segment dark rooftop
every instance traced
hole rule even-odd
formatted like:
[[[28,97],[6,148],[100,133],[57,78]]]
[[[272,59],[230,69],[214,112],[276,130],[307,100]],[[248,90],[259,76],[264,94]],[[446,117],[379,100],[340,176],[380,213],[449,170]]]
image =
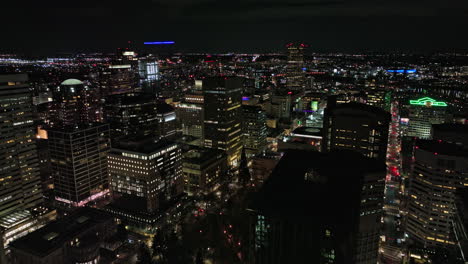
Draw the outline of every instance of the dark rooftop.
[[[80,208],[75,212],[68,216],[50,223],[44,227],[37,230],[11,243],[10,247],[30,253],[37,256],[46,256],[55,250],[63,246],[63,244],[74,238],[74,237],[98,224],[112,220],[112,216],[96,209],[90,208]]]
[[[271,175],[253,201],[252,208],[259,210],[262,214],[285,218],[294,217],[307,218],[311,217],[319,222],[336,221],[344,221],[341,219],[349,219],[353,214],[359,200],[361,184],[364,173],[380,171],[384,177],[386,169],[385,164],[363,156],[359,153],[348,151],[339,151],[328,153],[311,152],[300,150],[290,150],[284,155]],[[319,176],[320,180],[305,180],[305,173],[313,170]]]
[[[447,123],[443,124],[436,124],[432,125],[433,129],[435,130],[446,131],[451,132],[468,134],[468,125],[460,124]]]
[[[349,102],[351,103],[347,103],[339,104],[337,105],[332,108],[332,111],[336,110],[345,109],[355,109],[367,112],[375,115],[379,115],[387,117],[390,121],[390,113],[386,111],[379,107],[369,105],[355,102]]]
[[[138,140],[132,139],[130,138],[126,140],[121,140],[118,144],[111,149],[111,153],[119,152],[119,150],[124,150],[141,153],[146,154],[150,154],[168,146],[175,144],[174,142],[165,140],[158,140],[156,141],[152,138],[146,138]]]
[[[468,157],[468,150],[463,148],[463,146],[452,143],[450,143],[440,140],[417,140],[415,146],[415,148],[431,152],[436,153],[439,155],[455,156],[462,157]]]
[[[225,156],[224,154],[225,152],[221,150],[217,149],[201,148],[196,148],[198,149],[194,149],[187,151],[189,152],[184,153],[184,159],[183,157],[184,162],[188,162],[196,164],[203,164],[213,159],[214,158],[221,156]]]
[[[157,111],[157,113],[163,114],[166,113],[173,112],[175,111],[173,107],[170,105],[166,103],[159,103],[156,105]]]

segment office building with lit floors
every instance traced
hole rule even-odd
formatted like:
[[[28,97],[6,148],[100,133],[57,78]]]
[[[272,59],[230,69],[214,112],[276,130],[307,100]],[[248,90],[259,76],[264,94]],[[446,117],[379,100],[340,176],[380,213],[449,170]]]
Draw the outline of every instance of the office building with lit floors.
[[[257,264],[304,263],[332,263],[343,264],[366,263],[373,264],[377,263],[379,237],[380,232],[386,168],[384,163],[365,157],[358,153],[349,151],[341,151],[326,153],[292,150],[285,153],[271,175],[252,199],[248,210],[250,214],[250,233],[248,262]]]
[[[184,186],[185,192],[189,195],[201,195],[216,191],[225,179],[226,173],[228,169],[226,153],[224,151],[216,149],[200,148],[195,148],[188,151],[183,154],[183,163],[182,163],[184,179]]]
[[[288,90],[303,90],[305,83],[305,74],[303,69],[304,65],[304,50],[306,47],[306,45],[302,43],[288,43],[286,46],[288,54],[286,68],[286,85]]]
[[[107,195],[109,192],[109,179],[107,169],[107,154],[110,148],[110,133],[108,124],[96,123],[92,124],[82,124],[66,128],[52,128],[48,129],[48,136],[51,166],[54,182],[55,198],[57,202],[70,206],[77,207],[86,205],[90,202]]]
[[[226,151],[228,158],[228,166],[237,166],[239,161],[242,147],[242,135],[241,114],[240,110],[241,104],[241,93],[243,85],[243,79],[238,77],[211,77],[203,80],[204,108],[204,147],[219,149]]]
[[[203,103],[204,101],[203,94],[194,93],[192,94],[187,94],[184,96],[183,101],[175,105],[176,116],[177,118],[178,128],[182,131],[182,135],[186,135],[196,137],[203,143],[204,139],[204,108]]]
[[[266,139],[267,135],[266,119],[266,115],[260,106],[242,105],[241,109],[242,111],[242,121],[243,143],[246,153],[247,157],[251,157],[262,152],[262,151],[266,149],[267,143]]]
[[[35,139],[35,128],[33,122],[33,114],[32,95],[28,83],[28,76],[24,74],[13,74],[9,75],[0,75],[0,263],[6,263],[4,251],[10,242],[43,225],[49,217],[54,217],[53,212],[42,206],[43,198],[41,184],[39,163]]]
[[[405,227],[405,231],[415,246],[432,249],[439,248],[452,248],[458,245],[457,238],[454,233],[455,205],[455,196],[457,189],[468,187],[468,151],[461,146],[437,140],[418,140],[415,144],[413,169],[411,174],[408,192],[407,215]]]
[[[408,125],[407,136],[420,138],[423,139],[432,139],[432,125],[445,123],[448,118],[447,107],[448,105],[444,102],[433,99],[429,97],[424,97],[416,100],[410,100],[408,106],[409,110],[408,119]]]
[[[156,133],[157,137],[168,140],[172,140],[175,138],[177,131],[177,127],[176,114],[174,109],[171,105],[161,102],[156,105],[157,112],[156,116],[158,120],[158,127]]]
[[[54,89],[52,94],[53,101],[48,104],[48,110],[46,123],[50,126],[59,127],[71,126],[77,123],[101,122],[102,117],[100,101],[97,97],[97,92],[80,80],[74,79],[67,79]]]
[[[156,141],[152,139],[148,139],[136,141],[130,139],[121,142],[112,148],[108,155],[109,171],[113,199],[113,203],[107,206],[105,209],[126,222],[141,226],[150,226],[156,223],[161,216],[161,214],[177,200],[183,192],[182,157],[180,148],[177,143],[169,142],[162,140]]]
[[[377,159],[383,162],[386,160],[386,156],[388,140],[389,126],[391,118],[389,113],[378,107],[357,103],[345,103],[325,108],[322,147],[322,151],[327,152],[331,151],[335,149],[351,150],[359,152],[368,157]]]

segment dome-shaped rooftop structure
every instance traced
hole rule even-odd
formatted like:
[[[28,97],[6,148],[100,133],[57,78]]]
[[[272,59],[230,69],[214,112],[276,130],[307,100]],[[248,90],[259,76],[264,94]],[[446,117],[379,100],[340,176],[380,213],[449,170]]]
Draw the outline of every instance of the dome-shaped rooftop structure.
[[[83,83],[83,82],[77,79],[68,79],[64,81],[60,84],[63,85],[82,85]]]

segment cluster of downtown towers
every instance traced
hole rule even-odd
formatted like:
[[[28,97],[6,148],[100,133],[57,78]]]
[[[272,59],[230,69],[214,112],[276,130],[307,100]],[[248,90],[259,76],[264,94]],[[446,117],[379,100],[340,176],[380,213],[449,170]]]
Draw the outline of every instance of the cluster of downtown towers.
[[[338,95],[312,90],[304,80],[303,53],[304,45],[289,44],[284,84],[260,96],[245,92],[245,77],[226,75],[219,72],[207,74],[187,88],[182,98],[161,97],[158,90],[159,77],[156,60],[136,57],[134,53],[126,51],[107,64],[98,87],[92,87],[86,80],[66,79],[49,93],[43,103],[40,95],[33,98],[26,74],[0,74],[0,220],[2,248],[1,261],[16,263],[43,263],[53,257],[67,263],[98,263],[99,251],[80,251],[80,257],[66,250],[55,256],[57,248],[80,247],[69,234],[49,232],[42,236],[45,244],[62,237],[60,241],[44,249],[48,254],[29,248],[29,240],[38,241],[34,234],[49,227],[78,208],[90,207],[118,221],[150,233],[173,220],[167,215],[178,215],[189,197],[198,197],[219,191],[223,185],[236,184],[251,191],[248,208],[250,228],[242,252],[242,262],[251,263],[376,263],[382,259],[378,254],[392,247],[387,238],[404,240],[406,249],[397,250],[409,261],[429,259],[440,251],[458,261],[464,258],[464,208],[462,187],[468,185],[467,125],[455,124],[446,110],[447,104],[422,95],[406,100],[392,97],[389,90],[370,89],[365,95]],[[408,198],[396,206],[385,202],[385,182],[392,184],[407,181],[401,191]],[[385,235],[384,214],[399,220],[402,213],[405,231],[402,237]],[[411,163],[407,178],[400,177],[400,165],[386,166],[386,162],[394,157],[392,151],[401,152],[400,158]],[[409,111],[405,120],[398,120],[398,108]],[[393,146],[403,135],[409,136],[402,146]],[[83,216],[76,216],[81,225],[89,219]],[[271,135],[266,128],[275,128],[280,133]],[[132,73],[138,73],[141,79],[135,84]],[[298,117],[295,110],[306,114]]]

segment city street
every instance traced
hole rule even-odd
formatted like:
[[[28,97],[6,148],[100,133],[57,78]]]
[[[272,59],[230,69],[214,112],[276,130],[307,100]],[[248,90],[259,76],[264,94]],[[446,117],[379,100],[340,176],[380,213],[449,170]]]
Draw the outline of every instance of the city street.
[[[394,101],[391,106],[391,120],[387,153],[387,169],[384,204],[383,231],[384,240],[380,246],[381,260],[384,263],[401,263],[402,259],[402,253],[399,246],[401,242],[402,233],[400,227],[400,201],[399,197],[400,183],[401,158],[400,154],[401,148],[401,141],[399,123],[399,116],[398,103]]]

